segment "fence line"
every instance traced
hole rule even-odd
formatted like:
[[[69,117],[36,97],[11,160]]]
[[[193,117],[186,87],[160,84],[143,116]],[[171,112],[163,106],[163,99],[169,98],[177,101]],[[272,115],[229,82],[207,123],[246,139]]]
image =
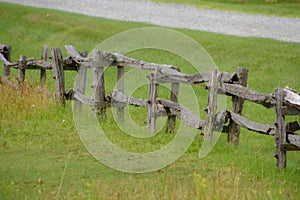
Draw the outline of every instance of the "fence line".
[[[73,46],[67,44],[65,47],[69,55],[67,58],[63,58],[60,48],[51,48],[51,62],[47,62],[47,57],[48,47],[45,46],[42,51],[41,59],[37,60],[33,58],[28,59],[24,56],[20,56],[20,60],[11,64],[11,46],[0,45],[0,59],[4,64],[4,76],[0,77],[0,81],[13,87],[18,89],[24,80],[26,70],[30,69],[41,70],[40,77],[40,84],[44,86],[46,79],[46,70],[53,70],[53,74],[56,84],[56,97],[59,103],[64,105],[67,98],[76,100],[75,104],[80,106],[79,102],[90,105],[98,112],[100,119],[104,119],[106,115],[106,108],[111,107],[116,107],[119,120],[124,121],[124,108],[128,105],[147,107],[148,126],[150,131],[155,131],[156,117],[168,117],[167,129],[166,132],[174,132],[177,118],[181,119],[181,122],[191,127],[204,130],[204,137],[209,140],[212,138],[213,131],[221,131],[228,134],[228,143],[237,145],[239,142],[240,127],[244,127],[252,131],[268,135],[274,136],[277,164],[278,168],[286,168],[286,152],[293,150],[300,150],[300,136],[294,132],[300,130],[300,126],[298,122],[285,122],[285,116],[292,115],[300,115],[300,96],[295,92],[287,88],[282,89],[276,88],[273,94],[265,94],[257,92],[247,87],[248,69],[239,67],[235,73],[219,72],[215,67],[209,72],[202,72],[195,74],[187,74],[180,72],[180,68],[170,65],[149,63],[124,56],[123,54],[98,51],[94,51],[92,57],[87,57],[87,52],[77,52]],[[200,83],[207,83],[206,89],[209,90],[208,103],[206,110],[206,119],[201,119],[190,110],[178,103],[178,97],[180,84],[197,84]],[[143,70],[149,70],[149,78],[148,99],[144,100],[124,95],[124,67],[128,67],[137,68]],[[254,103],[260,104],[267,108],[275,107],[276,121],[274,124],[262,124],[249,120],[242,116],[243,105],[245,101],[250,101]],[[111,94],[105,94],[104,73],[104,67],[117,67],[117,89],[113,90]],[[227,95],[232,97],[232,110],[227,110],[217,113],[217,94]],[[77,72],[76,79],[76,86],[72,89],[65,89],[64,78],[64,70],[72,70]],[[93,82],[94,98],[85,96],[87,68],[92,68],[93,74]],[[158,88],[161,83],[171,83],[170,100],[158,98]],[[19,70],[18,77],[18,84],[13,83],[9,78],[11,68]],[[229,120],[227,127],[223,124]]]

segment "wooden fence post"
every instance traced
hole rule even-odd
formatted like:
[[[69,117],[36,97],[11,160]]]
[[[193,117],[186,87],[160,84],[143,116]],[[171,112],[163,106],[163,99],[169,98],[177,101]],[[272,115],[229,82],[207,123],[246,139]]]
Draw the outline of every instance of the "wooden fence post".
[[[123,95],[124,93],[124,67],[122,66],[117,66],[117,87],[118,91],[122,93]],[[117,110],[117,117],[120,122],[124,122],[124,107],[122,106],[123,107],[118,107]]]
[[[282,89],[277,88],[275,91],[276,103],[275,109],[276,113],[276,128],[275,137],[276,153],[275,157],[277,158],[277,167],[280,169],[282,169],[286,167],[286,150],[282,148],[281,149],[281,145],[285,144],[286,136],[286,129],[285,118],[282,113],[282,109],[284,97],[284,94]]]
[[[63,60],[61,50],[60,48],[52,48],[51,51],[52,64],[53,72],[53,77],[56,81],[56,97],[58,101],[61,105],[65,105],[65,96],[64,98],[65,90],[64,75],[63,64]]]
[[[80,65],[77,72],[76,83],[76,90],[83,94],[85,94],[86,86],[87,69],[87,67],[82,65]],[[82,57],[86,57],[88,56],[88,52],[86,51],[82,51],[84,52],[79,52]]]
[[[80,65],[79,66],[77,72],[76,78],[75,93],[78,92],[84,95],[86,90],[86,86],[87,70],[86,66]],[[81,104],[81,102],[76,100],[75,103],[75,108],[80,108]],[[88,53],[86,52],[80,52],[80,55],[83,57],[87,57]]]
[[[6,45],[6,49],[3,56],[5,57],[7,61],[11,62],[11,47],[9,44],[7,47]],[[5,77],[9,78],[10,74],[10,66],[4,64],[4,77]]]
[[[24,82],[25,78],[26,61],[26,56],[22,56],[22,54],[20,57],[18,69],[18,85],[20,89],[22,83]]]
[[[45,83],[46,79],[46,71],[45,69],[41,69],[40,74],[40,86],[43,87]],[[45,61],[46,63],[47,59],[47,56],[48,46],[44,46],[42,52],[41,56],[41,60]]]
[[[235,122],[231,119],[230,120],[228,130],[228,143],[230,144],[237,145],[239,144],[240,126]],[[244,103],[244,99],[241,98],[236,96],[233,96],[232,99],[232,112],[233,112],[237,114],[242,115],[242,111]],[[248,69],[246,68],[238,67],[237,71],[238,77],[238,84],[246,87],[247,85],[248,73]]]
[[[205,139],[210,141],[211,142],[213,137],[213,133],[215,118],[216,113],[217,109],[217,102],[218,88],[219,78],[218,74],[218,70],[217,68],[213,68],[211,72],[211,74],[208,87],[209,89],[209,95],[208,100],[207,113],[204,130],[204,137]]]
[[[93,62],[92,66],[93,70],[93,79],[94,99],[94,108],[100,118],[100,120],[104,120],[106,117],[106,106],[105,95],[104,68],[104,59],[102,53],[101,55],[101,51],[94,51],[93,54]]]
[[[148,98],[149,102],[148,107],[148,122],[149,130],[151,133],[155,132],[156,120],[157,116],[156,115],[157,107],[156,100],[158,96],[158,92],[159,84],[158,84],[154,82],[154,78],[159,75],[159,69],[157,68],[154,73],[151,73],[149,77],[149,83]]]
[[[171,88],[170,100],[176,103],[178,103],[179,84],[180,83],[172,83]],[[168,118],[168,122],[166,130],[167,133],[173,133],[175,131],[176,121],[176,115],[169,115]]]

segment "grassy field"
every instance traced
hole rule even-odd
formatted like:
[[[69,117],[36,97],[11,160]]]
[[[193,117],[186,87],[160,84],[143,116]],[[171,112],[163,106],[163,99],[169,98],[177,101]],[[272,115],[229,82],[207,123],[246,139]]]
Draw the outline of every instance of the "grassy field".
[[[202,8],[214,9],[230,11],[244,12],[252,14],[259,14],[275,16],[289,17],[293,17],[300,18],[300,0],[224,0],[226,1],[214,0],[211,1],[203,0],[153,0],[151,1],[160,2],[173,3],[182,4],[186,4],[196,6]]]
[[[242,129],[240,146],[228,146],[226,140],[226,135],[222,135],[212,152],[206,158],[198,159],[198,152],[203,139],[199,134],[192,145],[182,157],[170,166],[156,172],[141,174],[129,174],[113,170],[101,164],[88,153],[78,136],[74,125],[71,102],[67,102],[66,108],[59,106],[45,94],[41,94],[37,85],[38,73],[28,71],[22,95],[1,84],[0,86],[0,199],[298,199],[300,195],[300,152],[288,152],[288,162],[286,171],[278,171],[275,166],[273,137],[261,135]],[[17,60],[21,54],[31,57],[39,57],[43,46],[62,47],[66,44],[71,44],[79,50],[91,50],[100,42],[113,35],[129,29],[152,26],[147,24],[115,21],[44,9],[39,9],[9,4],[0,2],[0,43],[9,44],[13,47],[13,60]],[[249,87],[261,92],[272,93],[275,87],[289,86],[300,91],[300,58],[300,44],[282,42],[269,39],[244,38],[204,32],[176,29],[197,41],[207,50],[221,71],[234,72],[237,66],[245,66],[249,68]],[[140,152],[162,146],[171,139],[173,135],[161,133],[148,140],[137,140],[123,134],[113,123],[109,113],[107,121],[103,125],[110,138],[122,147]],[[144,60],[179,65],[183,71],[187,68],[186,63],[167,54],[154,51],[133,52],[130,55]],[[275,118],[274,110],[267,110],[261,107],[247,102],[244,111],[245,116],[258,122],[273,123]],[[73,86],[74,73],[68,71],[66,85],[68,89]],[[54,91],[54,82],[48,72],[47,81],[47,89]],[[10,77],[13,81],[17,75],[15,70]]]

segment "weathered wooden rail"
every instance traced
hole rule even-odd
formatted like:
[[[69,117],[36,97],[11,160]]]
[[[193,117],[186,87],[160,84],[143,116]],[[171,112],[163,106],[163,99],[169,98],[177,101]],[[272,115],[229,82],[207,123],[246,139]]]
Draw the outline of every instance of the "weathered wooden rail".
[[[116,107],[119,120],[124,121],[124,108],[128,105],[146,107],[148,111],[148,125],[150,131],[155,131],[156,117],[168,117],[167,132],[174,132],[177,118],[186,125],[198,129],[204,130],[204,137],[208,139],[212,138],[213,131],[221,131],[228,134],[228,143],[233,144],[239,144],[240,127],[244,127],[250,130],[263,134],[274,136],[275,140],[277,164],[278,168],[286,168],[286,152],[292,150],[300,150],[300,135],[295,133],[300,127],[298,122],[285,122],[285,116],[292,115],[300,115],[300,96],[296,93],[287,88],[281,89],[277,88],[273,94],[263,94],[255,91],[247,87],[248,69],[239,67],[235,73],[220,72],[216,69],[213,69],[209,72],[202,72],[195,74],[187,74],[180,72],[180,68],[174,66],[151,63],[126,57],[122,54],[98,51],[94,51],[92,57],[87,57],[87,52],[77,52],[73,46],[67,45],[65,47],[69,55],[67,58],[63,58],[60,48],[51,48],[51,62],[47,62],[47,57],[48,47],[44,47],[41,55],[41,59],[36,59],[32,58],[28,59],[24,56],[20,56],[20,60],[11,64],[11,46],[0,45],[0,59],[4,64],[4,76],[0,78],[0,82],[7,84],[14,88],[18,89],[24,80],[26,70],[40,70],[40,84],[44,86],[46,79],[46,70],[53,70],[53,77],[56,83],[56,97],[59,103],[64,104],[66,99],[72,99],[91,106],[98,112],[100,119],[105,117],[107,108],[112,107]],[[178,97],[180,84],[197,84],[200,83],[207,83],[206,89],[209,89],[208,104],[206,109],[206,119],[201,119],[190,110],[178,103]],[[139,99],[124,95],[124,67],[128,67],[137,68],[143,70],[149,70],[149,77],[148,100]],[[274,124],[262,124],[249,120],[242,116],[243,105],[246,100],[263,106],[267,108],[274,108],[277,119]],[[117,67],[117,88],[110,94],[106,94],[104,80],[105,76],[104,67]],[[218,94],[227,95],[232,97],[232,110],[225,110],[216,114],[217,106],[217,98]],[[76,79],[76,86],[72,89],[65,89],[64,76],[64,70],[72,70],[77,72]],[[93,80],[92,87],[94,91],[94,97],[88,97],[85,95],[86,85],[87,68],[92,68],[93,74]],[[158,98],[158,88],[160,83],[171,83],[170,100]],[[16,84],[10,81],[10,69],[18,69],[18,84]]]

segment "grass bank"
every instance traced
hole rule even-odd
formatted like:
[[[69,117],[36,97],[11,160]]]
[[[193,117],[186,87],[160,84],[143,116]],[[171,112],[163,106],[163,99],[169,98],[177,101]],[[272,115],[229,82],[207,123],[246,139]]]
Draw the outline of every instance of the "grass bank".
[[[45,94],[41,94],[36,84],[38,73],[27,71],[26,75],[27,79],[21,96],[4,85],[0,85],[0,191],[1,199],[297,199],[300,194],[300,164],[300,154],[296,152],[288,152],[288,165],[286,171],[278,171],[275,166],[273,138],[242,129],[240,146],[235,147],[227,145],[225,135],[222,136],[211,153],[203,159],[197,158],[202,139],[199,134],[192,145],[184,155],[172,165],[159,171],[145,174],[129,174],[116,171],[101,164],[88,153],[78,136],[74,125],[71,105],[69,101],[65,108],[56,105],[54,101]],[[4,3],[0,3],[1,28],[0,43],[11,44],[13,48],[13,60],[17,60],[21,54],[31,57],[39,57],[43,46],[62,47],[66,44],[72,44],[79,50],[91,50],[100,42],[113,35],[130,29],[151,26],[147,24],[115,21],[51,10],[26,7]],[[287,85],[300,91],[299,70],[300,45],[295,43],[286,43],[268,39],[244,38],[204,32],[176,29],[197,41],[207,50],[221,71],[233,72],[237,66],[245,66],[249,68],[249,87],[261,92],[272,93],[277,86],[283,87]],[[125,148],[143,151],[143,147],[163,145],[173,137],[160,132],[153,140],[137,140],[125,136],[113,122],[109,114],[105,128],[111,139]],[[155,50],[134,52],[130,55],[146,60],[179,65],[186,71],[186,62]],[[274,123],[274,112],[246,102],[244,113],[246,117],[259,122]],[[70,72],[67,76],[67,87],[72,87],[75,74]],[[51,90],[54,86],[54,82],[48,74],[47,87]],[[11,78],[17,77],[15,71]]]
[[[286,17],[299,18],[300,16],[300,1],[298,0],[253,0],[226,0],[224,1],[216,0],[211,1],[201,0],[153,0],[151,1],[158,2],[172,3],[181,4],[185,4],[194,6],[202,8],[222,10],[226,11],[230,11],[243,12],[251,14],[258,14],[274,16]]]

